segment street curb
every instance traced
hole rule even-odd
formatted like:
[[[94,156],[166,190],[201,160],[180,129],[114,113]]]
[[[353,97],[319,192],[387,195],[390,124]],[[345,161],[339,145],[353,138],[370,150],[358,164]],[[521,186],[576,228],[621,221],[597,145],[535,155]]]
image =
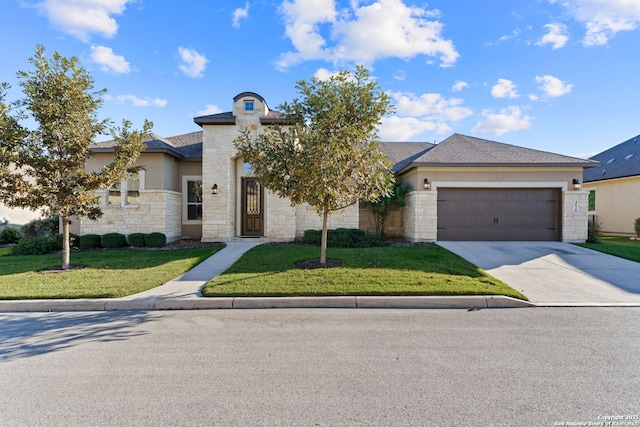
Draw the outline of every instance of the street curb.
[[[234,309],[306,308],[355,308],[424,309],[471,309],[536,307],[533,303],[504,296],[331,296],[327,297],[209,297],[164,298],[160,297],[139,299],[126,298],[114,299],[71,299],[49,300],[0,300],[0,312],[51,312],[74,311],[125,311],[140,310],[144,311],[163,310]]]

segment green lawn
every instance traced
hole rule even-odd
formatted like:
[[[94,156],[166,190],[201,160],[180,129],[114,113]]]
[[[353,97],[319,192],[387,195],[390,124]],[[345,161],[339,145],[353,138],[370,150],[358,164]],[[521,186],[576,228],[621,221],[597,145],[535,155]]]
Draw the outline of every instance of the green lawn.
[[[271,246],[257,246],[248,252],[225,273],[213,279],[201,292],[206,296],[318,296],[341,295],[505,295],[526,300],[525,296],[489,275],[460,257],[438,246],[390,247],[359,249],[328,249],[328,259],[342,259],[343,266],[325,269],[303,270],[295,267],[295,263],[319,257],[320,248],[311,246],[293,245]]]
[[[640,262],[640,240],[632,240],[628,237],[600,237],[601,243],[590,243],[578,244],[580,246],[616,256],[638,262]]]
[[[42,271],[61,266],[61,255],[19,256],[0,255],[0,299],[78,298],[120,297],[144,291],[160,285],[184,273],[222,248],[220,247],[192,249],[148,251],[120,250],[77,252],[71,253],[71,264],[85,267],[64,272],[44,273]]]
[[[11,252],[11,248],[9,247],[3,247],[5,248],[0,248],[0,256],[9,255]]]

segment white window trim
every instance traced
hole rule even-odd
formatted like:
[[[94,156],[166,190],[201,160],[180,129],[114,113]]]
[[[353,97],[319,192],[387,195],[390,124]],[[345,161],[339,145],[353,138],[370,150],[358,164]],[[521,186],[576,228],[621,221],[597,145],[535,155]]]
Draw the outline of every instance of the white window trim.
[[[183,175],[182,178],[182,224],[187,225],[195,224],[196,225],[204,223],[202,220],[188,220],[188,181],[203,181],[203,200],[206,193],[204,186],[204,182],[201,175]],[[204,208],[204,199],[202,204]]]
[[[109,195],[110,189],[106,189],[105,194],[105,201],[107,207],[118,208],[135,208],[139,207],[139,203],[132,204],[128,203],[128,177],[120,182],[120,192],[121,194],[120,199],[121,199],[120,203],[116,204],[109,203]],[[145,170],[140,170],[137,175],[137,178],[139,183],[138,190],[140,194],[145,188]]]

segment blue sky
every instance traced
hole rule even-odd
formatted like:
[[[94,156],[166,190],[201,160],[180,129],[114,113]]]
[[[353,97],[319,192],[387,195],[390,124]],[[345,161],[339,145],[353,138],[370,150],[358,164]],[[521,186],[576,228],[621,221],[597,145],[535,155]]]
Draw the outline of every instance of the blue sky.
[[[382,141],[440,141],[455,132],[543,150],[588,157],[640,133],[640,0],[512,0],[508,1],[318,0],[180,0],[3,0],[0,15],[0,80],[12,84],[9,100],[21,96],[15,72],[29,68],[26,61],[38,43],[65,56],[76,56],[95,78],[97,88],[109,89],[100,115],[118,122],[127,117],[140,128],[145,117],[154,122],[154,132],[165,137],[199,130],[192,117],[231,110],[233,96],[248,90],[261,94],[272,108],[296,97],[295,82],[364,64],[397,107],[396,114],[385,118],[379,133]]]

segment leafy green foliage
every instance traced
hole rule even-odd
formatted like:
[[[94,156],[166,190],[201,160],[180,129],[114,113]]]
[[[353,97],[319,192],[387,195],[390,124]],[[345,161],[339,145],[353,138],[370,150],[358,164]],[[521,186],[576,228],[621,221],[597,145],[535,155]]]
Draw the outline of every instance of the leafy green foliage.
[[[358,229],[337,228],[328,230],[327,235],[327,243],[328,247],[357,248],[361,248],[379,246],[385,246],[385,236],[380,234],[368,235],[364,230]],[[322,232],[321,230],[305,230],[302,242],[305,244],[320,245]]]
[[[102,236],[102,246],[106,248],[112,248],[112,249],[124,247],[126,244],[126,238],[123,234],[117,233],[107,233]]]
[[[41,237],[21,239],[18,244],[12,248],[12,255],[41,255],[48,254],[58,249],[55,238],[43,236]]]
[[[392,209],[404,207],[405,205],[405,197],[412,189],[410,183],[394,182],[394,185],[391,194],[382,197],[376,201],[364,201],[363,204],[365,208],[369,208],[374,216],[376,228],[376,234],[385,234],[386,224],[389,215]]]
[[[374,201],[390,194],[392,182],[391,165],[376,140],[378,127],[384,115],[393,111],[389,97],[371,80],[367,69],[361,66],[354,73],[343,71],[325,81],[314,77],[310,82],[302,81],[297,83],[296,88],[301,98],[277,107],[284,115],[287,126],[274,126],[259,135],[246,128],[234,142],[239,153],[253,168],[254,174],[265,187],[279,195],[290,199],[292,204],[310,204],[323,219],[323,229],[320,262],[326,262],[326,235],[328,215],[364,200]]]
[[[145,235],[145,245],[149,247],[163,247],[166,243],[166,235],[162,233],[157,232],[153,232]]]
[[[145,146],[143,137],[150,132],[152,124],[146,120],[142,131],[131,130],[131,122],[124,120],[121,127],[113,127],[108,120],[98,120],[97,115],[105,90],[94,90],[94,80],[85,68],[79,66],[77,57],[66,58],[55,52],[50,60],[46,57],[44,47],[37,45],[35,53],[28,61],[34,70],[17,72],[25,98],[6,104],[4,100],[8,87],[5,83],[0,86],[0,200],[10,207],[24,207],[34,210],[41,210],[46,215],[58,214],[62,219],[63,249],[62,267],[69,268],[69,216],[96,219],[102,215],[95,192],[99,189],[110,187],[124,178],[128,174],[133,174],[141,169],[133,164]],[[96,136],[108,131],[116,142],[114,159],[97,173],[85,171],[86,160],[91,156],[90,146]],[[25,121],[37,123],[36,130],[31,130],[20,123]]]
[[[23,233],[20,229],[13,227],[5,227],[0,233],[0,244],[12,244],[17,243],[24,237]]]
[[[54,236],[59,233],[59,221],[60,219],[58,215],[52,215],[48,217],[43,219],[35,219],[26,224],[22,225],[22,230],[26,238],[33,238],[41,236]]]
[[[596,221],[589,221],[588,223],[588,227],[587,232],[588,230],[587,239],[587,243],[600,243],[601,229],[601,224]]]
[[[81,237],[75,234],[71,233],[69,235],[69,239],[70,247],[73,248],[79,248],[80,238]],[[56,247],[57,250],[61,250],[63,246],[64,235],[60,234],[56,234],[58,235],[55,235]]]
[[[87,234],[80,236],[79,243],[79,249],[90,249],[97,248],[101,246],[101,236],[96,234]]]
[[[145,234],[143,233],[132,233],[127,236],[127,241],[130,246],[137,247],[144,247],[145,245]]]

